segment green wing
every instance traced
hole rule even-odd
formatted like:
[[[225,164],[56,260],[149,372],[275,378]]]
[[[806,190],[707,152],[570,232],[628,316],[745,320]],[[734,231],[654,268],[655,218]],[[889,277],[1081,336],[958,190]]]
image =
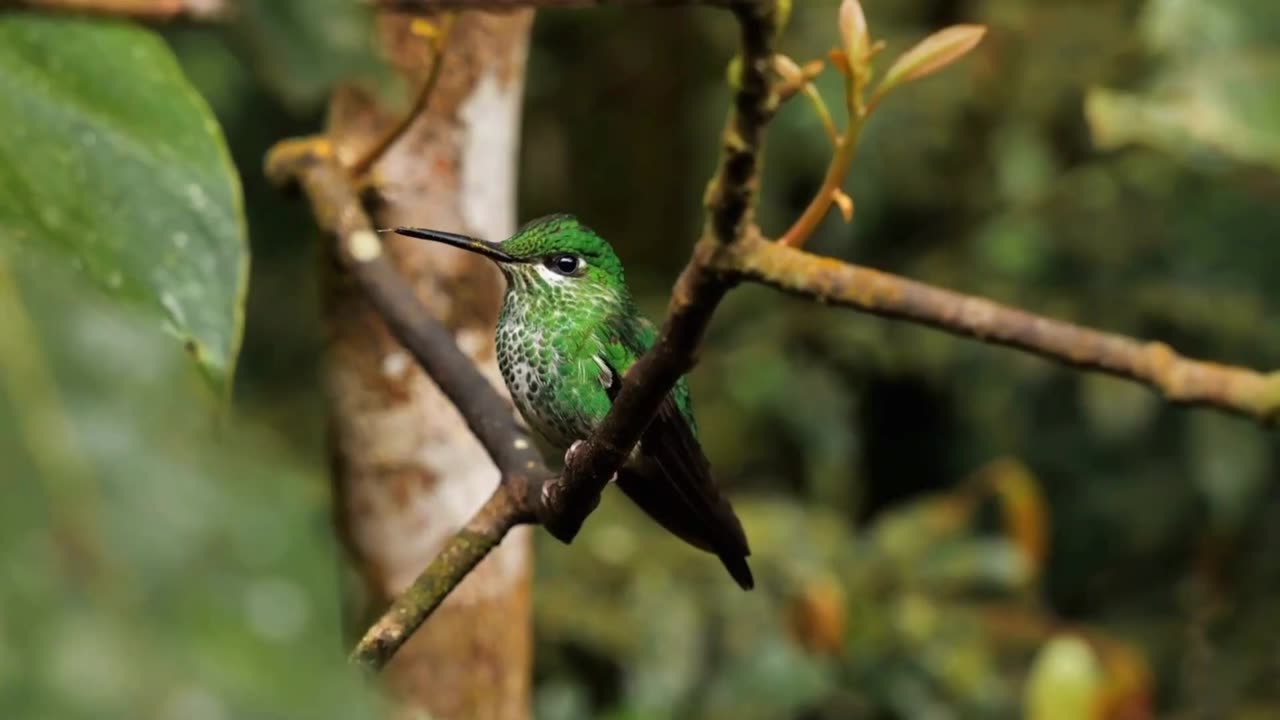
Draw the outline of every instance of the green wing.
[[[746,537],[738,518],[714,481],[709,464],[698,442],[687,383],[682,377],[672,390],[641,437],[639,459],[619,470],[617,484],[637,505],[669,531],[696,547],[716,554],[740,586],[749,590],[753,585],[753,578],[745,559],[750,553]],[[616,320],[605,344],[603,361],[612,373],[612,381],[605,385],[611,402],[621,389],[624,375],[636,360],[656,342],[657,333],[652,323],[631,313]]]
[[[612,322],[612,329],[605,347],[606,360],[616,369],[625,374],[635,362],[657,342],[657,329],[649,320],[637,314],[630,314],[629,317],[621,317]],[[696,438],[697,432],[691,398],[686,379],[682,376],[670,393],[678,411]]]

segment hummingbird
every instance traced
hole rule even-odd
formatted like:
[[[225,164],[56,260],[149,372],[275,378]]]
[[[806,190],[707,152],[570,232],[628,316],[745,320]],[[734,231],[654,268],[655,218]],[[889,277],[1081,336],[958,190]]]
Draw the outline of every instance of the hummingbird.
[[[506,279],[506,289],[496,331],[496,351],[499,368],[515,405],[543,447],[565,454],[566,462],[574,450],[603,421],[622,386],[626,371],[657,341],[656,327],[637,310],[626,282],[622,263],[609,243],[571,214],[554,214],[530,221],[502,242],[491,242],[458,234],[423,228],[396,227],[397,234],[447,244],[493,260]],[[709,462],[699,443],[688,386],[683,376],[668,394],[637,445],[613,479],[619,488],[656,522],[694,547],[717,555],[737,584],[748,591],[755,583],[745,558],[751,553],[739,519],[713,479]]]

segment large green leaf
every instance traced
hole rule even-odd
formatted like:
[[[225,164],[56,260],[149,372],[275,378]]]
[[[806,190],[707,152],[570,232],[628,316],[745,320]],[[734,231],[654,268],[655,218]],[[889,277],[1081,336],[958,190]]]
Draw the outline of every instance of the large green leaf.
[[[358,720],[382,717],[375,690],[344,663],[336,545],[328,525],[324,467],[314,459],[304,462],[243,413],[229,423],[189,409],[206,393],[204,380],[145,311],[105,302],[71,268],[26,266],[0,256],[0,452],[5,495],[0,513],[0,717],[112,720],[130,718],[300,718]]]
[[[216,388],[224,391],[229,385],[241,334],[248,259],[239,182],[217,125],[203,100],[188,84],[167,47],[155,34],[128,24],[11,14],[0,17],[0,222],[0,251],[20,255],[24,260],[74,266],[116,301],[148,309],[169,334],[181,339]]]

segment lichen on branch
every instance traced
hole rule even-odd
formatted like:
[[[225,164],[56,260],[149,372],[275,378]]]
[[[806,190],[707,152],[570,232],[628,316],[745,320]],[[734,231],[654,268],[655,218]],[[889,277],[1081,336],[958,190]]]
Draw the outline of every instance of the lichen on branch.
[[[1169,401],[1209,407],[1268,423],[1280,422],[1280,372],[1265,374],[1254,370],[1183,357],[1163,343],[1143,341],[1040,316],[979,297],[959,293],[857,265],[815,255],[753,236],[731,254],[717,258],[722,271],[738,279],[764,284],[795,295],[888,318],[930,326],[963,337],[1026,351],[1070,366],[1103,372],[1147,385]]]

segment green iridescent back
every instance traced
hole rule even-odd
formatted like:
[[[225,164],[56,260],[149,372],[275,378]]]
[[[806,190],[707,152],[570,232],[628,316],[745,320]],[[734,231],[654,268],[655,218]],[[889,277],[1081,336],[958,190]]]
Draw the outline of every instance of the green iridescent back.
[[[654,326],[639,315],[626,285],[621,263],[607,242],[570,216],[558,215],[531,222],[502,244],[502,250],[528,262],[503,265],[508,285],[497,328],[496,345],[499,366],[519,412],[547,443],[561,451],[588,435],[612,406],[606,390],[613,369],[622,374],[657,340]],[[586,264],[580,277],[561,277],[546,267],[544,259],[567,253],[578,256]],[[683,378],[672,391],[681,415],[694,428],[687,386]]]

